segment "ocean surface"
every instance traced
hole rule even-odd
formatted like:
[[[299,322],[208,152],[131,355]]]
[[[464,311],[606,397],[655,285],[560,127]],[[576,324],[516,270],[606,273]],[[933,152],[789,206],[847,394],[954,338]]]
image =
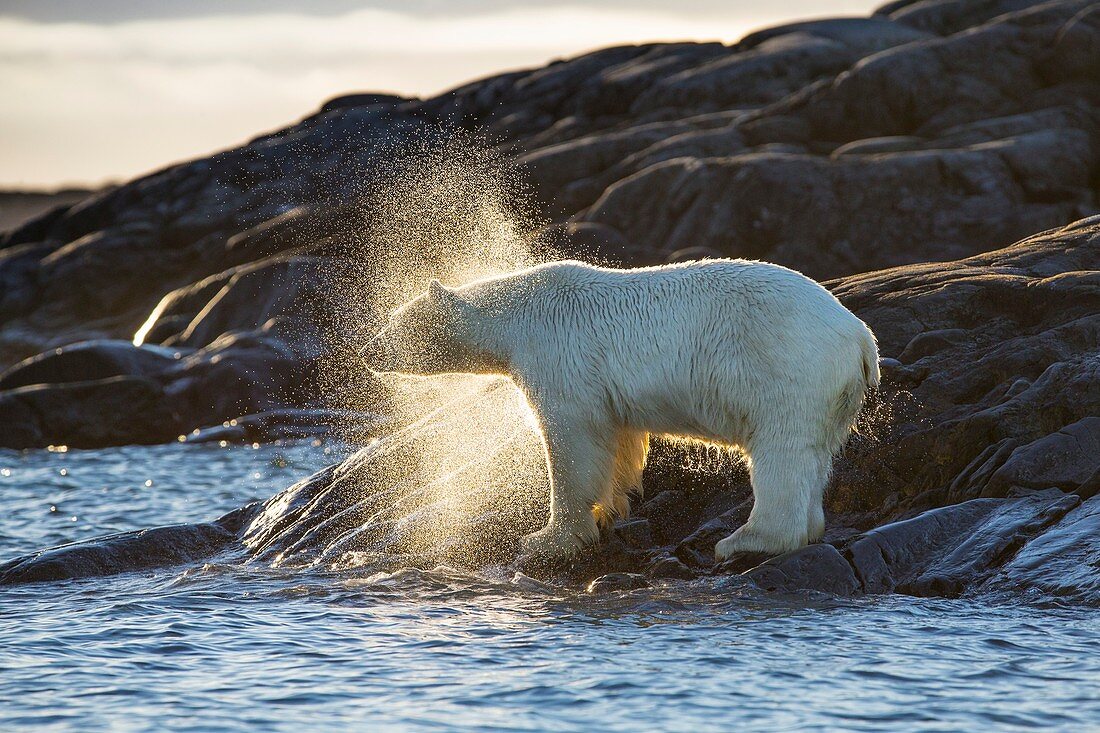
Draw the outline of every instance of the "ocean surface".
[[[1027,605],[1011,599],[928,600],[897,596],[857,600],[761,594],[734,576],[603,595],[541,583],[499,567],[477,574],[449,569],[387,573],[281,569],[226,560],[83,580],[0,587],[0,730],[228,731],[387,730],[618,730],[905,731],[1100,730],[1100,614],[1094,609]],[[278,446],[175,445],[84,451],[0,451],[0,560],[64,542],[150,526],[209,520],[255,499],[264,499],[346,454],[338,444],[302,443]]]

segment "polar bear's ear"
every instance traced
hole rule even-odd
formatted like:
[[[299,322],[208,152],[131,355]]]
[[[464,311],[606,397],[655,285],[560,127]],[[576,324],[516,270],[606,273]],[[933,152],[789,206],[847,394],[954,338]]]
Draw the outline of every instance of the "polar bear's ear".
[[[429,300],[438,307],[443,308],[454,308],[460,305],[460,300],[457,294],[452,290],[445,287],[438,279],[434,279],[430,282],[428,290]]]

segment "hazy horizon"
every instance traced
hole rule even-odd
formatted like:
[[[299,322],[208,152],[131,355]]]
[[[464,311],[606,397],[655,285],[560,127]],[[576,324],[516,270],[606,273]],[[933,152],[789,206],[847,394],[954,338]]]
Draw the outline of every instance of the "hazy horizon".
[[[428,97],[474,79],[612,45],[657,41],[694,40],[731,42],[758,28],[813,17],[867,14],[881,3],[864,0],[794,0],[778,10],[743,2],[693,1],[674,5],[647,0],[600,0],[583,6],[552,1],[517,3],[506,0],[464,0],[460,2],[322,0],[304,7],[288,0],[199,0],[185,4],[156,0],[147,3],[0,0],[0,91],[7,102],[0,111],[0,188],[29,190],[104,185],[242,143],[260,133],[285,126],[316,110],[327,98],[367,90]]]

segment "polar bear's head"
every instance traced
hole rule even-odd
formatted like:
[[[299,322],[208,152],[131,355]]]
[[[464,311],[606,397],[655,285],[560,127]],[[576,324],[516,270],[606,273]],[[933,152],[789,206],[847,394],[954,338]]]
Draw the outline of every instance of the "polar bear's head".
[[[460,292],[443,286],[438,280],[432,280],[427,291],[393,311],[386,325],[361,351],[367,366],[374,372],[393,372],[425,376],[449,373],[491,373],[499,371],[499,360],[486,351],[483,337],[482,316],[478,308],[463,298]]]

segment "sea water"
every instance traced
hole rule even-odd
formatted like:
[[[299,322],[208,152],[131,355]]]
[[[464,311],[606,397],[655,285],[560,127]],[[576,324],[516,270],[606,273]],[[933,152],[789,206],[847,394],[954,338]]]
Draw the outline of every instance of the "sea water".
[[[305,731],[310,730],[756,730],[977,731],[1052,729],[1100,731],[1100,611],[1084,608],[1030,605],[1006,598],[923,599],[895,596],[848,600],[819,595],[778,596],[761,593],[736,577],[669,582],[656,588],[598,595],[536,581],[503,569],[377,572],[286,569],[216,558],[202,563],[78,580],[0,587],[0,731],[57,730]],[[209,520],[253,500],[265,498],[347,453],[338,443],[305,442],[283,445],[175,445],[82,451],[0,451],[0,560],[67,541],[143,527]]]

